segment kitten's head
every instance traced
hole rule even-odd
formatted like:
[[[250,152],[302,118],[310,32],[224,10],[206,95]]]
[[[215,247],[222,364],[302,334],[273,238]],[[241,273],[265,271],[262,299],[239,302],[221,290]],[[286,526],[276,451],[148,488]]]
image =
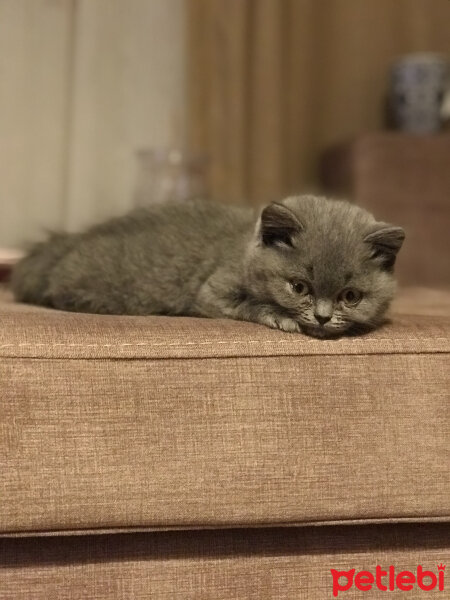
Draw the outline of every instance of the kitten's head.
[[[259,300],[277,304],[285,311],[286,315],[296,320],[306,333],[318,337],[329,337],[364,331],[379,325],[395,291],[393,272],[394,263],[405,236],[402,228],[375,221],[370,213],[349,203],[311,196],[297,196],[266,206],[262,211],[246,260],[247,275],[250,290]]]

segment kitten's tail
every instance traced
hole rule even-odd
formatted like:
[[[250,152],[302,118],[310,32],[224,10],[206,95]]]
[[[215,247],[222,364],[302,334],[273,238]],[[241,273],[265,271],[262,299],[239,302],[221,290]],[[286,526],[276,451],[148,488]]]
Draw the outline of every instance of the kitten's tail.
[[[48,295],[49,279],[54,266],[72,249],[77,236],[72,234],[56,233],[51,233],[47,241],[38,243],[33,246],[24,258],[19,261],[13,270],[11,278],[11,286],[14,296],[17,301],[44,305],[48,305],[50,300]]]

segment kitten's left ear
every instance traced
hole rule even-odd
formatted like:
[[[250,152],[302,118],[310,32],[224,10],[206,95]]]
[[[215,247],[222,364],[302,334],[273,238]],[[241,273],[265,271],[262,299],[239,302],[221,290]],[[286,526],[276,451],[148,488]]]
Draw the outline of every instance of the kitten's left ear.
[[[303,226],[300,222],[295,214],[288,208],[282,204],[272,203],[265,207],[261,214],[259,225],[259,236],[264,246],[291,247],[293,236],[303,230]]]
[[[396,260],[396,256],[402,245],[405,238],[405,231],[400,227],[394,226],[384,223],[376,223],[376,229],[367,235],[364,239],[365,242],[371,245],[373,251],[372,258],[377,259],[384,268],[388,270],[392,270]]]

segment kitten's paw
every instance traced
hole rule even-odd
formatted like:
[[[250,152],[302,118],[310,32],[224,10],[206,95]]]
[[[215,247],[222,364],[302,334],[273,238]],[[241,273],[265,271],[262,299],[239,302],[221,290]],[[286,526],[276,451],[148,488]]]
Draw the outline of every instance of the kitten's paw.
[[[301,331],[300,326],[296,321],[288,317],[271,313],[266,313],[260,316],[260,323],[272,328],[279,329],[283,331],[292,333]]]

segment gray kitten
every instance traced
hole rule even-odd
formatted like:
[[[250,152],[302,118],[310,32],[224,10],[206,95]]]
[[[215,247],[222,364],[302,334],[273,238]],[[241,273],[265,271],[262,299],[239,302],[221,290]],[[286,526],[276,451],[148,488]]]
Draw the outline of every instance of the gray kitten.
[[[223,205],[201,200],[160,204],[109,221],[80,234],[56,234],[49,241],[36,245],[13,271],[12,286],[17,300],[72,311],[108,314],[146,315],[154,314],[197,316],[251,321],[290,332],[302,331],[315,337],[330,337],[348,333],[359,333],[379,325],[394,293],[393,265],[405,235],[401,228],[378,222],[368,212],[349,203],[311,196],[296,196],[266,206],[258,217],[251,209]]]

